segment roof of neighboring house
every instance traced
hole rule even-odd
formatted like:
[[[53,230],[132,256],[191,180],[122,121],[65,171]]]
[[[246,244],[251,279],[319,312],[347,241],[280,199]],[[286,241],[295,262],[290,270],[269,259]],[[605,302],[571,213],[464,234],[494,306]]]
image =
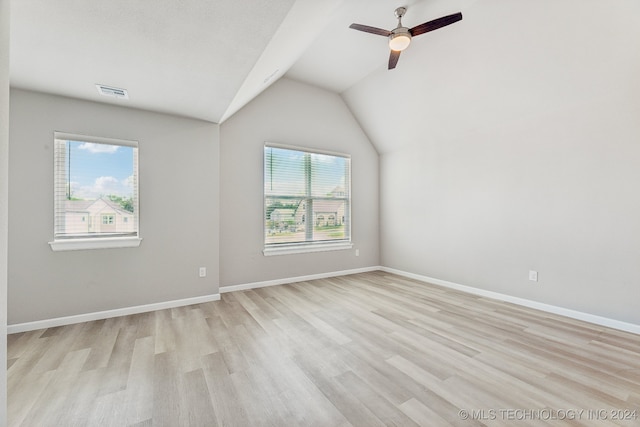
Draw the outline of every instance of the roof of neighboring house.
[[[94,200],[65,200],[63,208],[65,212],[86,212],[91,205],[96,202]]]
[[[298,209],[286,208],[277,208],[273,210],[273,212],[277,212],[285,214],[293,215],[296,211]]]
[[[117,212],[121,214],[127,214],[132,215],[133,213],[124,209],[118,204],[117,203],[105,198],[102,198],[97,200],[101,200],[106,203],[106,204]]]
[[[64,212],[88,212],[89,208],[93,205],[99,201],[104,202],[108,207],[112,209],[116,212],[122,215],[132,215],[133,213],[128,211],[124,209],[118,204],[108,199],[103,197],[95,200],[66,200],[64,203]]]
[[[298,209],[282,208],[275,208],[271,213],[269,218],[273,218],[276,213],[280,216],[287,216],[294,217],[297,210]]]
[[[327,200],[313,199],[313,211],[316,213],[336,213],[343,209],[344,209],[345,200],[341,199],[331,200]],[[283,216],[295,216],[297,212],[304,212],[304,203],[301,201],[296,209],[290,208],[277,208],[272,211],[271,215],[276,212]]]
[[[337,213],[340,209],[344,208],[345,200],[314,200],[313,204],[313,208],[314,212],[319,213]]]

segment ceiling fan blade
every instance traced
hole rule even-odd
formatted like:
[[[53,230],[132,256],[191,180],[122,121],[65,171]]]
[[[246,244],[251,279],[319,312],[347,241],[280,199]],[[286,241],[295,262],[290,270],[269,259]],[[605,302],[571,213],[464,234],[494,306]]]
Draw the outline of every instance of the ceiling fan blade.
[[[435,19],[431,21],[424,23],[414,27],[409,30],[412,36],[416,36],[428,32],[435,30],[462,20],[462,15],[459,11],[459,13],[454,14]]]
[[[384,36],[389,36],[391,33],[391,31],[365,25],[353,23],[348,27],[350,28],[361,31],[373,34]]]
[[[401,51],[390,50],[390,54],[389,58],[388,69],[390,70],[395,68],[399,59]]]

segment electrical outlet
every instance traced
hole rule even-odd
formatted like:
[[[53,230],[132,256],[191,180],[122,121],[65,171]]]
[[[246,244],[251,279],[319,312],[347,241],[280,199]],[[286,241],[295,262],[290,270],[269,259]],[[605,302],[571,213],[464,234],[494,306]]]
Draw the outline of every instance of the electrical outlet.
[[[206,267],[200,267],[199,270],[199,277],[202,278],[206,277]]]
[[[359,256],[359,249],[355,249],[355,256]]]
[[[529,280],[532,281],[537,282],[538,280],[538,272],[536,271],[531,270],[530,272],[529,270]]]

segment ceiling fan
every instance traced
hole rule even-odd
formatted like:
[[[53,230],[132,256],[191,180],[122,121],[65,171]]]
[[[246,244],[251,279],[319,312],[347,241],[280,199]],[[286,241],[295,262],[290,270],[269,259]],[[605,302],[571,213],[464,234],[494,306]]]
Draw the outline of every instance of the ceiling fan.
[[[411,38],[443,27],[454,23],[462,19],[462,15],[460,12],[432,20],[416,26],[412,28],[403,27],[401,20],[406,12],[406,7],[398,7],[395,11],[395,15],[398,20],[398,24],[396,28],[391,31],[360,24],[353,23],[348,27],[350,28],[369,33],[389,37],[389,46],[391,50],[388,65],[388,69],[395,69],[401,52],[409,46]]]

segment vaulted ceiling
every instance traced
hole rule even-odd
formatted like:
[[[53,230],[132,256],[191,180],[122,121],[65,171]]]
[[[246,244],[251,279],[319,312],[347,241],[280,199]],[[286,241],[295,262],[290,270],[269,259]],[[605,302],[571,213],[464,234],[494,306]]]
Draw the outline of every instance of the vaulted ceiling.
[[[525,1],[501,0],[182,0],[112,0],[107,2],[94,0],[14,0],[11,5],[11,86],[197,118],[220,123],[284,75],[340,93],[380,152],[387,152],[421,138],[456,138],[526,117],[580,105],[607,102],[635,102],[640,96],[640,3],[636,0],[547,0]],[[385,38],[348,29],[353,22],[389,29],[397,24],[393,12],[397,6],[408,6],[403,23],[409,27],[460,10],[464,20],[414,39],[395,70],[387,71],[388,46]],[[128,89],[129,100],[102,97],[95,88],[97,83]]]

